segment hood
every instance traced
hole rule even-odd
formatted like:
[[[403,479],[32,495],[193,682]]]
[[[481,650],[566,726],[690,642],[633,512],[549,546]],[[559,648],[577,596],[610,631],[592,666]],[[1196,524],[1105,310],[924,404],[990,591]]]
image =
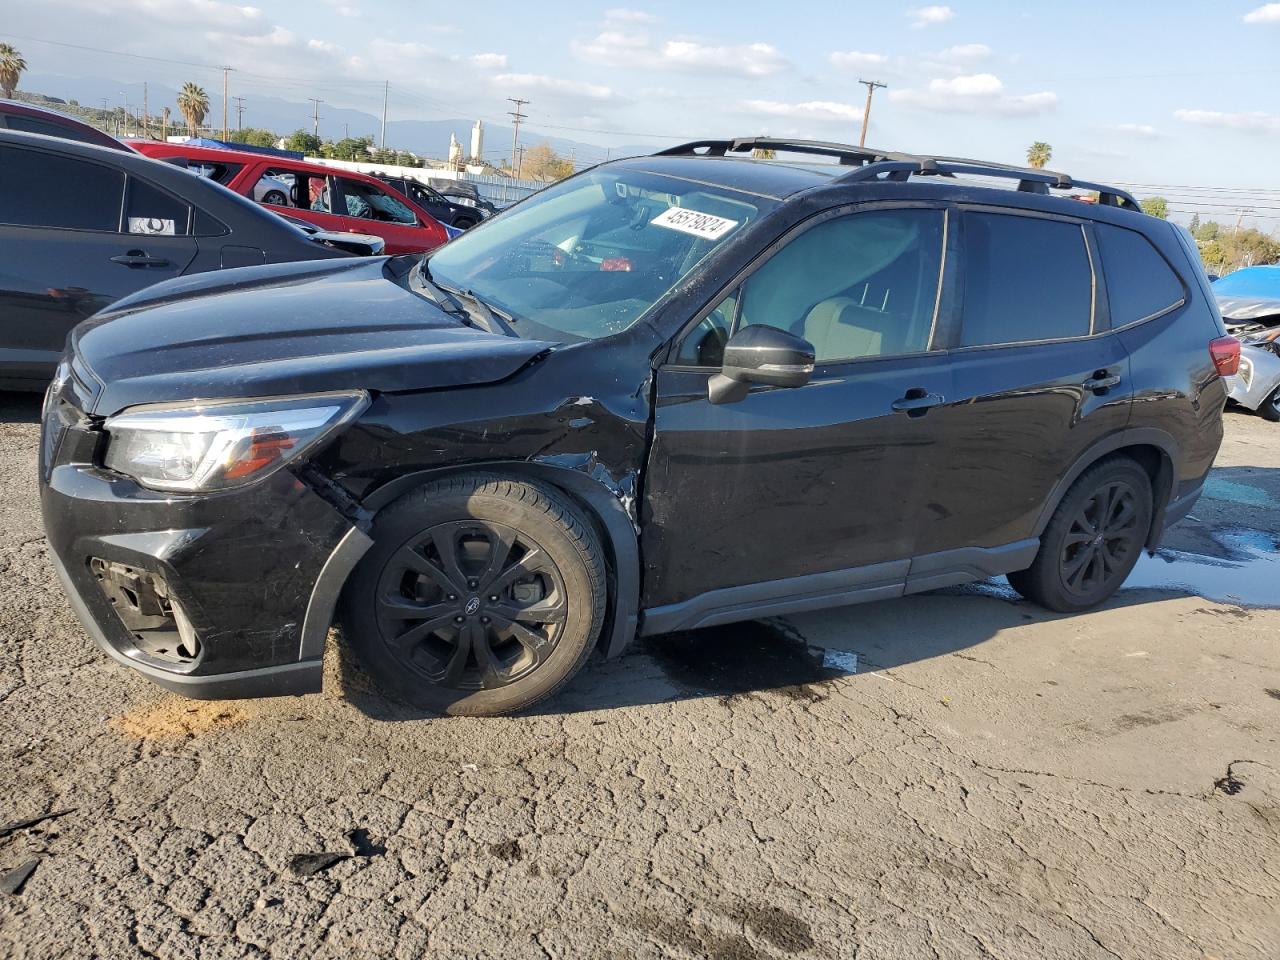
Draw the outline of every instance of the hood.
[[[74,329],[71,339],[71,362],[87,412],[108,416],[135,404],[205,399],[239,399],[347,389],[406,391],[489,383],[509,377],[552,344],[492,334],[467,326],[400,284],[414,258],[321,260],[221,271],[167,281],[121,300]]]
[[[1280,315],[1280,297],[1236,296],[1218,295],[1217,298],[1221,314],[1227,322],[1253,321],[1265,317]]]

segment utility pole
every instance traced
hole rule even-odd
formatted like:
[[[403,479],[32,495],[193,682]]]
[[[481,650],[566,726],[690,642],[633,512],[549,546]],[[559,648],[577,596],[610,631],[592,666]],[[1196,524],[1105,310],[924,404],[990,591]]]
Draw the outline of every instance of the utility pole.
[[[314,104],[313,117],[313,136],[318,137],[318,122],[320,118],[318,111],[320,105],[323,101],[317,98],[308,98],[308,100]]]
[[[237,130],[239,131],[243,129],[243,113],[245,109],[243,97],[237,96],[232,98],[236,102],[237,124]]]
[[[861,80],[857,81],[867,87],[867,91],[864,114],[859,142],[859,146],[865,146],[865,142],[869,124],[869,120],[873,96],[875,89],[888,87],[884,82]]]
[[[222,125],[223,129],[222,137],[225,142],[228,136],[228,113],[229,73],[232,68],[224,65],[222,69],[223,73],[223,121]]]
[[[517,164],[521,161],[518,140],[520,122],[527,117],[521,111],[523,106],[528,105],[531,101],[514,98],[506,98],[515,105],[515,111],[509,111],[508,115],[512,117],[514,122],[513,127],[512,168],[514,174],[518,179]]]
[[[516,179],[521,179],[521,176],[523,164],[523,157],[525,152],[525,148],[522,144],[518,149],[518,164],[515,170],[515,175]]]
[[[150,139],[149,128],[148,84],[147,81],[144,81],[143,116],[143,139]]]
[[[385,137],[386,131],[387,113],[387,109],[389,86],[389,81],[384,81],[384,92],[380,141],[380,147],[385,150],[386,144]]]

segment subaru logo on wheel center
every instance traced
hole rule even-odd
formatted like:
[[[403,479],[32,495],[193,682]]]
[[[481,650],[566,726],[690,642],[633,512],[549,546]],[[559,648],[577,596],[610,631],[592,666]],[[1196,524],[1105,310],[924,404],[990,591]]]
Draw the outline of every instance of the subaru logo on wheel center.
[[[473,596],[468,599],[464,609],[466,615],[471,616],[476,614],[480,608],[480,600],[478,596]]]

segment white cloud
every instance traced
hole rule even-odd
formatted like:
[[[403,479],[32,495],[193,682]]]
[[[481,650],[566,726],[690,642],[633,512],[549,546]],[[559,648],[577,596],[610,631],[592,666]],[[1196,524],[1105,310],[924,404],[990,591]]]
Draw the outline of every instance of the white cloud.
[[[685,39],[671,39],[657,45],[647,32],[616,28],[604,30],[588,41],[574,41],[570,47],[580,60],[615,67],[634,67],[659,70],[678,70],[703,73],[720,73],[752,77],[768,76],[786,69],[789,64],[776,48],[766,42],[741,45],[713,45]]]
[[[911,29],[921,29],[933,25],[944,23],[955,18],[956,14],[950,6],[940,5],[932,5],[909,10],[907,14],[912,20]]]
[[[791,103],[763,100],[748,100],[743,102],[743,107],[752,112],[764,115],[819,120],[861,121],[862,109],[852,104],[827,101],[811,101],[799,103]]]
[[[536,90],[599,101],[607,101],[615,98],[615,92],[607,86],[553,77],[547,75],[522,73],[497,75],[493,79],[494,85],[526,91]]]
[[[1242,19],[1247,23],[1280,23],[1280,3],[1268,3],[1247,13]]]
[[[482,53],[473,55],[468,58],[471,63],[476,66],[483,69],[505,69],[508,64],[508,58],[506,54],[490,53]]]
[[[788,65],[776,48],[766,43],[756,43],[740,46],[710,46],[691,41],[671,40],[663,44],[662,57],[671,64],[694,70],[734,73],[750,76],[767,76],[783,70]]]
[[[1268,114],[1260,111],[1235,113],[1188,109],[1179,109],[1174,112],[1175,119],[1192,124],[1234,130],[1250,133],[1269,133],[1280,132],[1280,115]]]
[[[1056,107],[1058,100],[1056,93],[1047,91],[1018,95],[1007,94],[1000,79],[989,72],[931,80],[924,89],[898,89],[889,91],[890,101],[938,112],[964,112],[1003,115],[1032,115],[1046,112]]]
[[[239,5],[212,0],[132,0],[121,5],[130,7],[139,16],[162,22],[202,29],[214,28],[231,29],[260,26],[263,22],[262,10],[256,7]]]
[[[647,12],[628,8],[613,8],[606,11],[605,19],[609,21],[632,23],[650,23],[656,20],[655,16]]]
[[[889,57],[883,54],[857,51],[849,51],[841,52],[837,51],[830,54],[828,58],[831,64],[838,68],[853,71],[866,68],[883,67],[888,63]]]
[[[1107,127],[1111,131],[1123,135],[1134,136],[1149,139],[1154,139],[1164,136],[1157,128],[1150,124],[1132,123],[1118,123]]]
[[[992,56],[993,50],[988,46],[979,42],[952,46],[942,51],[938,54],[939,59],[950,62],[971,64],[987,60]]]

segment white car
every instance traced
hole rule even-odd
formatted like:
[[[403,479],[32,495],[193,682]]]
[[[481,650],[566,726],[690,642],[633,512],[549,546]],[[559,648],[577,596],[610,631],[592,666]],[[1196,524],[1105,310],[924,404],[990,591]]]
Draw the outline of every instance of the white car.
[[[1280,326],[1236,334],[1241,343],[1241,358],[1237,374],[1226,378],[1230,400],[1258,413],[1271,422],[1280,421]]]

